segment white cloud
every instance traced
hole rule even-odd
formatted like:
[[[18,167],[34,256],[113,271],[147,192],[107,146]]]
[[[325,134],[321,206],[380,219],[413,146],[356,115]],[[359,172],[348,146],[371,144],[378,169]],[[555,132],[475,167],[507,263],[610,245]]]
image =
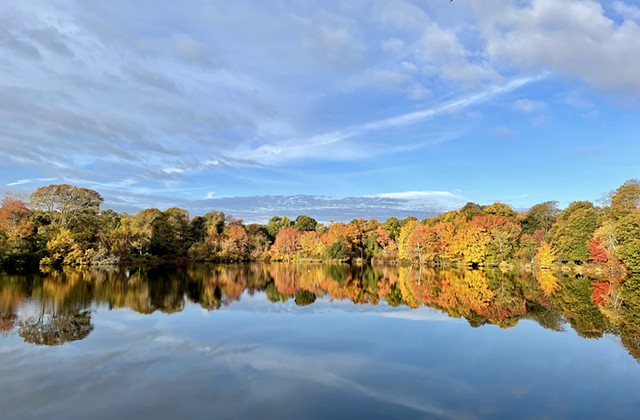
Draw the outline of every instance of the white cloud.
[[[421,85],[417,83],[415,83],[407,88],[406,90],[409,98],[413,100],[421,100],[426,98],[430,95],[430,91],[428,89]]]
[[[531,113],[543,110],[546,106],[545,102],[526,99],[522,99],[514,102],[514,108],[518,111],[524,113]]]
[[[408,72],[411,73],[415,73],[419,70],[417,66],[413,63],[409,61],[404,61],[400,63],[403,69]]]
[[[515,136],[516,134],[516,130],[515,132],[512,128],[505,126],[498,126],[494,131],[497,136],[504,138],[511,138]]]
[[[332,13],[323,11],[310,16],[295,16],[294,21],[298,23],[301,30],[298,35],[306,51],[307,60],[319,60],[323,63],[343,68],[350,68],[362,59],[366,44],[360,40],[354,25],[353,26],[349,20]]]
[[[462,57],[465,55],[466,51],[459,41],[456,35],[453,31],[444,29],[432,22],[425,30],[421,39],[422,46],[424,47],[423,53],[430,58],[437,58],[454,56],[457,57]]]
[[[163,169],[163,172],[167,174],[181,174],[185,172],[185,170],[181,168],[175,167],[170,167],[172,168],[167,168]]]
[[[584,110],[589,109],[594,107],[593,103],[583,92],[577,91],[570,91],[559,95],[559,98],[562,103],[569,105],[575,108]]]
[[[402,85],[406,82],[407,78],[404,74],[390,70],[372,70],[372,76],[376,84],[390,87],[394,87]]]
[[[374,13],[377,19],[386,25],[398,30],[407,31],[419,31],[428,23],[429,19],[423,10],[407,1],[401,0],[390,0],[392,1],[376,2],[374,8]]]
[[[394,53],[399,53],[404,49],[405,45],[404,41],[401,40],[397,38],[391,38],[382,41],[381,44],[382,49],[387,52]]]
[[[172,36],[172,42],[175,53],[179,58],[191,64],[207,67],[213,66],[213,62],[209,54],[205,45],[195,40],[188,34],[177,33]]]
[[[522,69],[549,69],[578,77],[598,88],[608,90],[630,90],[640,95],[640,29],[637,23],[629,19],[619,23],[608,17],[600,4],[592,0],[572,0],[568,1],[546,0],[534,0],[525,3],[499,0],[488,0],[481,3],[470,3],[476,12],[480,30],[486,43],[486,53],[494,62]]]
[[[640,20],[640,7],[628,4],[622,1],[614,1],[613,6],[614,10],[623,17],[627,19]]]

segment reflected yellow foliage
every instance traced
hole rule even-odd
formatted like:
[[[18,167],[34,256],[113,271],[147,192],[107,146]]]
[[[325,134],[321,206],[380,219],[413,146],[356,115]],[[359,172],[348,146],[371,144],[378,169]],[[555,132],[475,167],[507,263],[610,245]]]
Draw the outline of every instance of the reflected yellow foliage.
[[[554,272],[550,270],[537,270],[536,273],[536,277],[539,285],[543,292],[544,292],[545,296],[549,296],[556,292],[560,286],[557,278]]]

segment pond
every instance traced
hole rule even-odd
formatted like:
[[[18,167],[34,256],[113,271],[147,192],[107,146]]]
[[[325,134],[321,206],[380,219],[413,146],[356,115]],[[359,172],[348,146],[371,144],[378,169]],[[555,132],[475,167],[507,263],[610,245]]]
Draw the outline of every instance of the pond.
[[[199,265],[177,268],[54,271],[36,275],[0,275],[0,410],[2,419],[81,418],[447,418],[630,418],[640,412],[640,278],[629,278],[623,285],[552,273],[505,273],[498,271],[413,269],[409,267],[352,267],[344,265],[265,264],[259,265]]]

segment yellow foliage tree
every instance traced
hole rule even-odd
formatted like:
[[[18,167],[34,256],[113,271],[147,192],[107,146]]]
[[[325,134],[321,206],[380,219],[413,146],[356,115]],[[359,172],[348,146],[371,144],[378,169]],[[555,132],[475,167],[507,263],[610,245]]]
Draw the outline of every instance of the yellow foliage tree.
[[[548,269],[552,268],[554,263],[556,259],[556,251],[550,244],[545,241],[543,241],[538,249],[535,259],[535,264],[538,269]]]

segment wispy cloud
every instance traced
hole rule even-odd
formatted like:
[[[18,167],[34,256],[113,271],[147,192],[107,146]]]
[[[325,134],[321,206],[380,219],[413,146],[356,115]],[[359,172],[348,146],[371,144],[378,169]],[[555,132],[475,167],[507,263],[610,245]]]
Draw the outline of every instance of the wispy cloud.
[[[6,184],[8,186],[15,186],[33,183],[48,182],[54,181],[58,178],[35,178],[33,179],[22,179]]]
[[[498,95],[514,91],[524,86],[542,80],[550,74],[546,72],[535,76],[519,78],[502,85],[493,86],[478,93],[466,96],[423,110],[408,113],[392,117],[372,121],[341,130],[332,131],[308,137],[297,138],[255,146],[241,145],[232,155],[256,161],[277,164],[286,162],[291,160],[312,158],[329,159],[335,157],[336,153],[326,154],[318,154],[319,150],[371,132],[417,124],[444,114],[459,112],[471,106],[491,99]],[[357,158],[357,153],[352,157]]]
[[[407,191],[405,192],[381,193],[376,196],[379,197],[400,200],[403,204],[403,208],[410,210],[418,210],[428,208],[440,212],[460,207],[470,200],[459,194],[445,191]]]

